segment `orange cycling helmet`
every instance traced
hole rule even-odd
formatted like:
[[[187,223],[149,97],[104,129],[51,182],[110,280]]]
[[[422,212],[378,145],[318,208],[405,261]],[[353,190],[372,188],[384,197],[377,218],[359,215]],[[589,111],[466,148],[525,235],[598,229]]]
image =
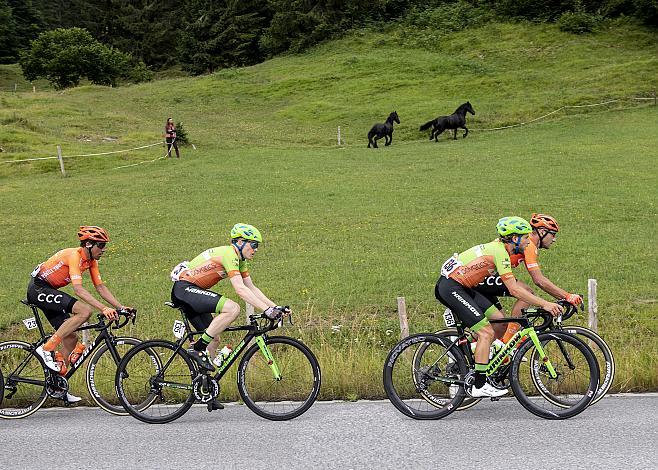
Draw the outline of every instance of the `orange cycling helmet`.
[[[553,232],[559,232],[559,226],[555,218],[551,216],[545,214],[533,213],[530,220],[530,224],[534,229],[545,228]]]
[[[100,227],[96,226],[80,226],[78,233],[78,237],[80,241],[91,240],[89,241],[104,242],[109,242],[110,240],[109,236],[106,230]]]

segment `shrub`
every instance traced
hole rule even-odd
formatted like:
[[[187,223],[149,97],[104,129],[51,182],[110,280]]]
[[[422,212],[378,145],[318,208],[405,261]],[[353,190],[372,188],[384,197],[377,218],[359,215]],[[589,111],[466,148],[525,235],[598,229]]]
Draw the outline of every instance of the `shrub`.
[[[145,66],[140,69],[132,65],[133,60],[130,55],[109,47],[94,39],[87,30],[80,28],[73,28],[65,29],[61,28],[42,33],[36,40],[32,41],[30,49],[21,54],[20,64],[26,79],[32,81],[43,77],[50,81],[56,88],[60,89],[78,85],[82,77],[87,77],[93,84],[106,85],[116,85],[119,78],[128,78],[132,72],[136,72],[140,77],[145,77]]]
[[[562,31],[578,34],[588,33],[594,31],[602,19],[598,16],[584,12],[565,12],[560,17],[557,22],[559,29]]]

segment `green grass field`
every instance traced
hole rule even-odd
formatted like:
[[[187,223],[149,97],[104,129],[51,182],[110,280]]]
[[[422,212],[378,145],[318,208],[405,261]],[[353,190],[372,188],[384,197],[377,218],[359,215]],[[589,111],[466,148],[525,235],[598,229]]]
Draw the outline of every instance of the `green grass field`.
[[[167,115],[183,121],[197,150],[184,147],[182,160],[157,161],[123,169],[113,168],[162,156],[161,146],[125,155],[66,159],[68,178],[62,179],[56,161],[0,165],[1,239],[0,338],[29,336],[19,321],[30,313],[21,304],[31,269],[57,249],[76,245],[75,232],[79,224],[97,224],[108,228],[114,241],[100,265],[107,285],[125,303],[140,308],[139,324],[127,332],[139,337],[170,337],[175,313],[161,304],[170,297],[169,270],[178,262],[224,242],[231,226],[239,220],[257,225],[266,237],[251,270],[255,281],[272,299],[294,307],[296,325],[286,333],[306,340],[317,353],[323,369],[322,398],[382,397],[381,366],[399,332],[395,297],[406,296],[412,332],[440,327],[442,309],[432,297],[440,263],[454,252],[494,238],[494,224],[502,215],[548,212],[561,222],[559,242],[541,256],[544,273],[567,290],[585,293],[588,277],[599,283],[599,330],[612,345],[619,363],[614,390],[655,390],[658,386],[656,243],[658,108],[627,98],[647,95],[656,84],[658,48],[655,33],[637,28],[625,33],[620,27],[583,37],[565,35],[552,26],[492,25],[452,36],[438,46],[425,48],[395,28],[385,33],[362,31],[298,56],[283,57],[249,68],[120,88],[82,87],[62,92],[0,93],[0,161],[54,155],[54,145],[62,144],[65,155],[110,151],[158,141]],[[467,139],[429,141],[417,126],[470,100],[478,115],[469,117],[469,128],[487,128],[528,120],[564,105],[603,101],[608,98],[626,98],[613,106],[560,114],[538,124],[497,132],[472,131]],[[368,150],[364,134],[395,108],[402,117],[392,147]],[[338,149],[334,138],[339,124],[347,145]],[[119,138],[116,142],[102,142],[107,135]],[[498,46],[486,39],[498,36]]]

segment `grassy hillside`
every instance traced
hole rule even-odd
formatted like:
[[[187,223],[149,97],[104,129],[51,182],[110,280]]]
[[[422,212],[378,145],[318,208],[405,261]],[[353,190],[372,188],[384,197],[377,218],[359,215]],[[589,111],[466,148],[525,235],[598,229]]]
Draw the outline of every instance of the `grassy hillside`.
[[[648,31],[613,29],[588,37],[567,36],[551,26],[495,25],[459,34],[427,50],[396,29],[384,33],[361,32],[299,56],[283,57],[254,67],[195,78],[169,80],[116,89],[82,87],[60,93],[1,94],[0,160],[52,155],[54,144],[62,144],[67,154],[113,150],[157,141],[168,114],[184,122],[198,150],[183,148],[183,160],[160,161],[123,169],[112,168],[160,156],[161,147],[128,155],[66,160],[70,177],[62,180],[53,161],[15,166],[0,164],[1,241],[0,338],[26,334],[15,324],[28,313],[20,304],[31,269],[56,249],[74,245],[77,225],[88,222],[108,227],[114,240],[101,266],[106,282],[122,301],[138,306],[143,315],[132,334],[142,337],[169,336],[174,314],[161,305],[169,296],[168,271],[178,262],[226,240],[226,233],[237,220],[261,227],[266,240],[251,270],[258,285],[275,300],[294,306],[298,324],[289,334],[305,338],[319,354],[324,373],[323,397],[381,396],[381,362],[397,336],[396,296],[406,296],[413,332],[440,326],[440,311],[432,292],[440,262],[455,251],[494,238],[493,225],[500,216],[545,211],[556,216],[564,228],[556,246],[541,257],[546,275],[570,291],[585,292],[588,277],[599,279],[600,329],[622,361],[615,386],[619,390],[655,389],[658,351],[656,264],[657,108],[638,104],[580,115],[557,116],[541,124],[498,132],[473,132],[466,140],[428,142],[417,126],[469,99],[478,113],[468,121],[473,128],[497,126],[532,118],[563,105],[638,95],[655,87],[658,51],[654,35]],[[365,149],[367,129],[395,108],[402,118],[393,146],[376,151]],[[341,149],[332,144],[339,124],[348,145]],[[105,136],[118,137],[118,142],[102,143]]]

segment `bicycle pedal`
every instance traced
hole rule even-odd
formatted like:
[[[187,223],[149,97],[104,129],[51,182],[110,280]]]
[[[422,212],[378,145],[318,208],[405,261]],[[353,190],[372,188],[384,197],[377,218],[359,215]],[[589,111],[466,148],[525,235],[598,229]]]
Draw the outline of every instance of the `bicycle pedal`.
[[[500,397],[490,397],[491,401],[494,402],[498,401],[502,398]]]

